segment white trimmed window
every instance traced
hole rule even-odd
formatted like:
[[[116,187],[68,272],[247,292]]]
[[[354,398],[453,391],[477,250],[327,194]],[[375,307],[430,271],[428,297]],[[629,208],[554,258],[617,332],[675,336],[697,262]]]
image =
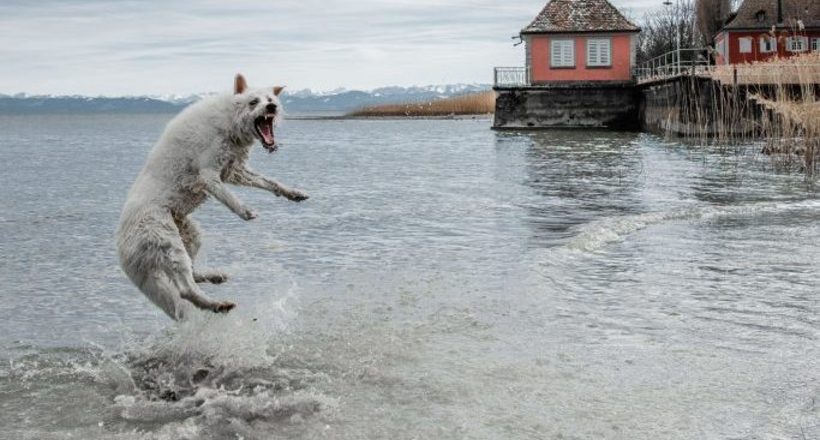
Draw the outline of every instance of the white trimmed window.
[[[808,37],[789,37],[786,41],[786,49],[791,52],[805,52],[808,48]]]
[[[586,46],[586,60],[587,66],[598,67],[606,67],[611,66],[612,62],[611,51],[611,39],[587,39]]]
[[[739,49],[740,53],[751,53],[752,51],[752,45],[753,39],[750,37],[744,37],[739,39]]]
[[[764,36],[760,38],[760,49],[761,53],[771,53],[777,51],[777,38],[768,36]]]
[[[812,38],[811,43],[811,50],[815,52],[816,52],[820,51],[820,38]]]
[[[551,42],[551,67],[575,67],[574,39],[553,39]]]

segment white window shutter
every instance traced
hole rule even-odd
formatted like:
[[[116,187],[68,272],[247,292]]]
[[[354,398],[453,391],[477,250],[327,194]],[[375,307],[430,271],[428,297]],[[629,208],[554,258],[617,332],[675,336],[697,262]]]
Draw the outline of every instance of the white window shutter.
[[[587,46],[588,51],[587,56],[587,64],[592,65],[596,64],[599,57],[599,46],[598,41],[594,40],[589,40]]]
[[[588,39],[586,44],[587,50],[587,56],[586,61],[588,66],[610,66],[612,61],[611,56],[611,39],[602,38],[604,39],[598,38],[594,39]]]
[[[559,42],[560,52],[561,56],[560,57],[559,66],[567,66],[569,61],[569,55],[567,52],[566,47],[566,43],[564,42]]]
[[[552,67],[574,67],[574,40],[551,40],[551,63]]]
[[[551,66],[560,66],[562,61],[561,47],[558,41],[553,40],[551,43]]]

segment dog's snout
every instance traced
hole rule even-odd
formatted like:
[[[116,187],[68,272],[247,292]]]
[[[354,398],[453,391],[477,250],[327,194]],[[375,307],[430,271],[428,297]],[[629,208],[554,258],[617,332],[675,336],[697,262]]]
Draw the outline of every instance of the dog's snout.
[[[270,103],[266,105],[266,111],[270,113],[275,113],[277,110],[277,105],[272,103]]]

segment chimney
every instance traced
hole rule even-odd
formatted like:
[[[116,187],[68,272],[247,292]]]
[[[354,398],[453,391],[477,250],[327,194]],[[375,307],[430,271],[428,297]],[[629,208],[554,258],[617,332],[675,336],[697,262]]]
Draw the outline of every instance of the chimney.
[[[783,23],[783,13],[782,0],[778,0],[777,3],[777,23],[779,24]]]

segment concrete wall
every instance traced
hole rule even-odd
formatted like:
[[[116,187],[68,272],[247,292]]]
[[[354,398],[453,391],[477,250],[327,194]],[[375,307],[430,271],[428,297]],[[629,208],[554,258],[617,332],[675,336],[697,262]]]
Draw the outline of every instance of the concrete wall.
[[[528,64],[533,84],[543,84],[555,81],[628,81],[632,79],[632,71],[634,56],[633,44],[636,34],[624,33],[618,34],[596,33],[588,34],[561,34],[533,35],[525,37],[527,41]],[[598,39],[602,38],[611,39],[611,65],[605,67],[597,66],[591,67],[586,65],[586,42],[588,38]],[[564,67],[552,67],[550,61],[551,39],[574,40],[575,66],[570,68]]]
[[[640,126],[638,112],[640,99],[633,83],[594,83],[553,85],[546,87],[510,88],[496,88],[497,96],[494,129],[525,129],[570,127],[575,128],[597,127],[618,130],[636,130]]]
[[[640,130],[663,135],[676,135],[688,137],[733,137],[754,135],[766,110],[748,97],[752,93],[771,99],[784,94],[796,97],[808,92],[820,100],[820,84],[808,90],[798,85],[788,86],[731,86],[703,77],[683,75],[647,84],[586,82],[580,83],[565,83],[519,88],[495,88],[497,95],[494,129],[598,128],[617,130]]]
[[[658,134],[693,135],[699,127],[708,125],[714,113],[714,104],[718,101],[712,90],[708,85],[711,81],[694,77],[676,77],[666,81],[655,82],[649,85],[643,85],[640,89],[640,110],[641,130]],[[702,109],[699,113],[694,109]]]
[[[813,94],[816,99],[820,99],[820,85],[809,87],[798,85],[779,86],[775,85],[745,85],[733,86],[697,76],[682,76],[639,86],[641,129],[652,133],[690,137],[703,137],[736,138],[740,136],[753,136],[760,131],[762,117],[769,112],[749,96],[758,95],[768,99],[781,99],[785,95],[801,100],[805,93]]]
[[[641,126],[643,131],[665,135],[674,135],[686,137],[708,137],[728,135],[738,135],[750,132],[753,122],[753,104],[747,99],[745,88],[737,88],[723,85],[710,79],[693,76],[680,76],[646,85],[640,86],[640,104]]]

